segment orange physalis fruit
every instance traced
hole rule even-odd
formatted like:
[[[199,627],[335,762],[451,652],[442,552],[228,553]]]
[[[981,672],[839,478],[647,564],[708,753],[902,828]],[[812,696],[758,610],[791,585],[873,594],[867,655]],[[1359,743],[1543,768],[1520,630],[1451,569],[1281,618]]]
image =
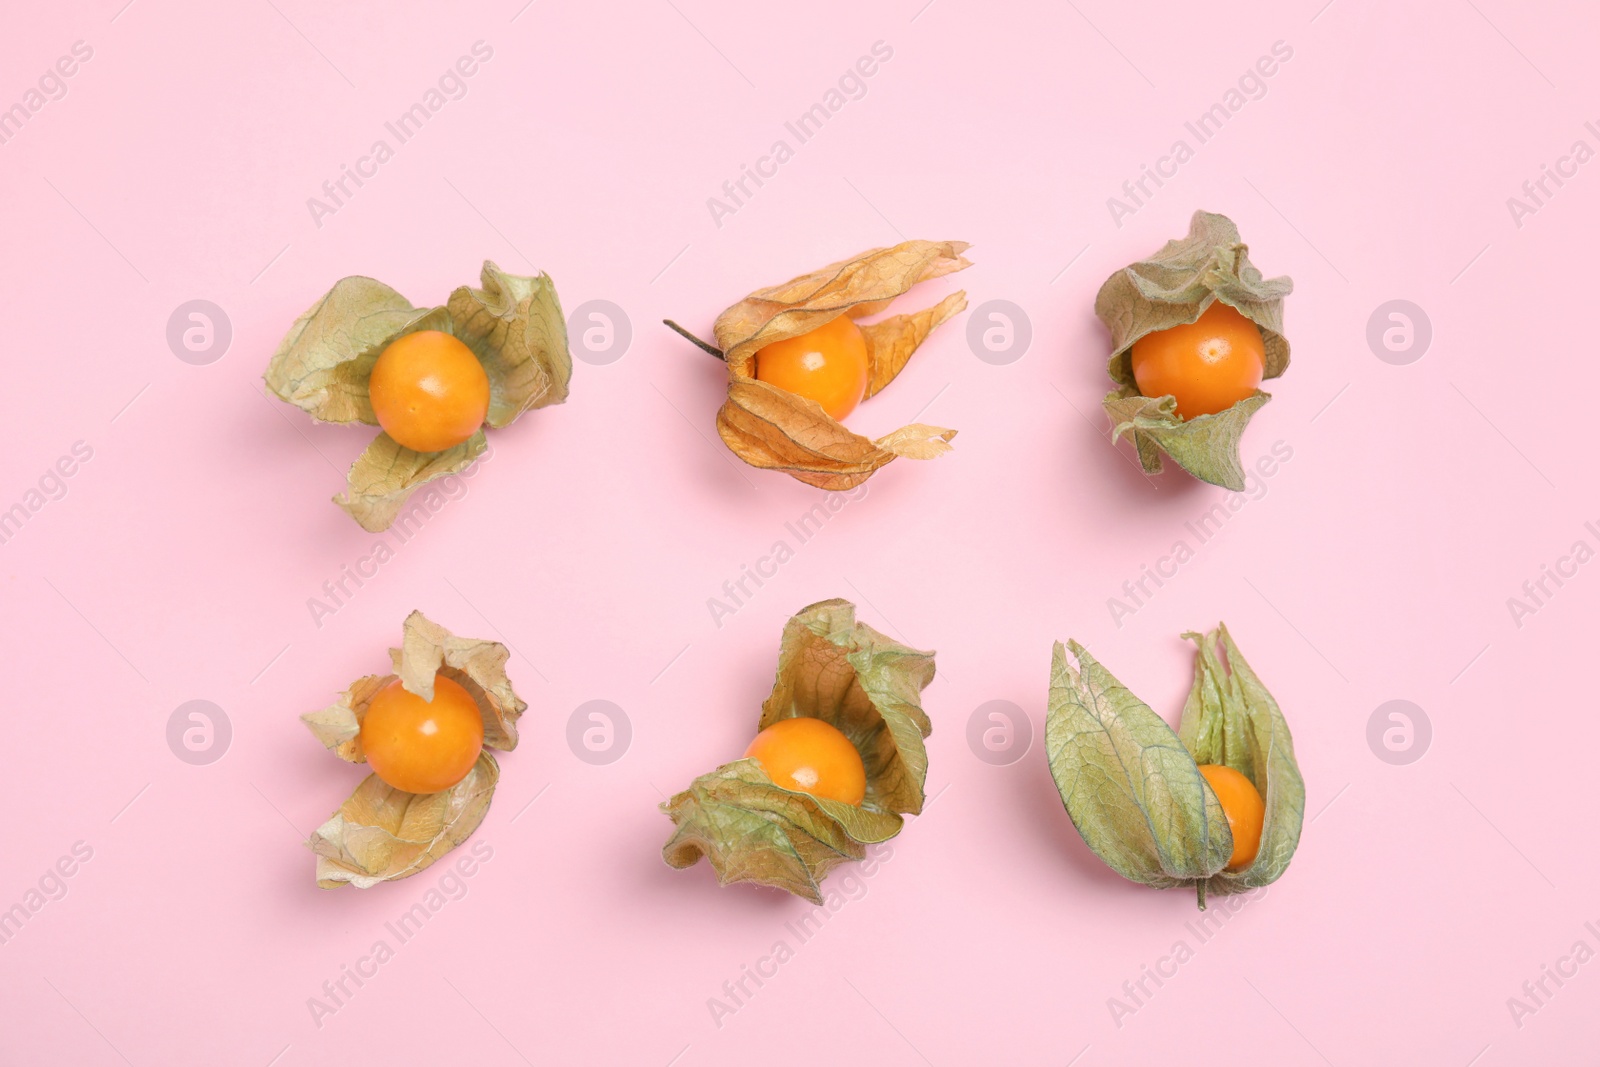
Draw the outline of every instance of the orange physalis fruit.
[[[797,717],[781,720],[761,731],[748,747],[745,756],[756,760],[777,786],[853,805],[860,805],[865,796],[866,776],[863,761],[855,747],[841,731],[819,718]]]
[[[1217,300],[1195,322],[1148,334],[1133,343],[1131,350],[1132,371],[1140,393],[1147,397],[1175,396],[1177,414],[1184,419],[1222,412],[1259,391],[1265,368],[1265,346],[1259,327],[1232,307]]]
[[[864,396],[869,382],[869,361],[867,347],[861,331],[850,317],[840,316],[804,334],[767,345],[756,354],[755,378],[816,402],[834,419],[841,421],[853,411]]]
[[[1226,765],[1206,764],[1198,768],[1220,801],[1233,837],[1233,851],[1226,870],[1239,871],[1253,864],[1259,850],[1264,823],[1265,807],[1262,796],[1253,783],[1242,773]]]
[[[392,788],[421,795],[442,792],[462,780],[477,762],[484,740],[482,712],[466,689],[441,673],[434,678],[434,697],[431,702],[405,688],[398,677],[373,696],[361,725],[360,737],[363,751],[374,773]]]
[[[372,369],[368,388],[374,412],[385,432],[402,446],[421,453],[439,452],[457,446],[472,437],[484,422],[490,402],[490,383],[484,368],[472,350],[460,340],[444,331],[424,330],[402,336],[387,346]]]

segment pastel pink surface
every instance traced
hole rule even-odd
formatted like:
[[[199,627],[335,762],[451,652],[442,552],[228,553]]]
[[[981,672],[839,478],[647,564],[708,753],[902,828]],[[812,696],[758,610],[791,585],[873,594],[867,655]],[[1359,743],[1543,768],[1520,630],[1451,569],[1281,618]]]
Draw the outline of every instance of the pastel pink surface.
[[[1587,755],[1599,741],[1589,666],[1599,577],[1586,565],[1517,619],[1506,603],[1600,524],[1586,431],[1600,375],[1591,356],[1590,237],[1600,216],[1600,163],[1578,167],[1519,220],[1506,203],[1582,140],[1598,148],[1593,12],[1571,4],[1534,15],[1507,3],[1161,5],[816,4],[804,16],[708,0],[613,5],[489,2],[446,16],[432,6],[109,2],[32,9],[0,37],[0,107],[19,99],[80,40],[94,53],[0,150],[9,326],[0,509],[19,502],[77,441],[93,454],[0,550],[10,682],[0,909],[19,902],[78,841],[93,853],[0,949],[6,1062],[95,1064],[534,1063],[1059,1063],[1567,1063],[1590,1051],[1600,963],[1525,993],[1600,925]],[[618,362],[576,365],[571,400],[501,431],[471,486],[408,540],[364,533],[329,502],[370,431],[319,425],[264,393],[259,374],[284,331],[337,277],[367,273],[426,303],[475,278],[486,256],[510,271],[548,270],[568,311],[599,298],[626,309],[633,342]],[[1306,833],[1287,876],[1202,942],[1192,895],[1124,884],[1088,852],[1061,808],[1041,748],[1051,641],[1074,637],[1174,722],[1192,666],[1180,632],[1224,620],[1288,714],[1308,788]],[[882,631],[939,654],[928,692],[931,805],[868,876],[834,875],[842,905],[810,941],[791,933],[805,902],[662,864],[660,799],[745,748],[791,612],[837,595]],[[1024,308],[1032,345],[1009,366],[976,359],[959,316],[850,424],[874,435],[915,419],[961,430],[949,456],[890,465],[803,545],[788,528],[825,495],[734,462],[714,434],[723,370],[657,324],[669,316],[698,331],[747,290],[902,237],[970,240],[975,268],[927,288]],[[478,841],[493,856],[403,945],[387,927],[439,885],[446,868],[366,892],[316,890],[303,840],[363,775],[322,750],[296,719],[384,660],[413,607],[463,634],[506,640],[529,712]],[[1090,307],[1103,277],[1182,232],[1197,206],[1234,217],[1265,272],[1295,277],[1286,317],[1295,361],[1245,435],[1244,457],[1293,452],[1203,545],[1187,527],[1229,495],[1171,472],[1150,480],[1104,438],[1105,336]],[[1010,767],[982,763],[965,741],[973,710],[997,698],[1027,709],[1035,744]],[[1390,766],[1368,749],[1368,716],[1393,697],[1426,709],[1434,739],[1420,762]],[[1365,340],[1373,309],[1398,297],[1426,309],[1432,348],[1408,367],[1381,363]],[[234,335],[223,359],[194,367],[168,349],[168,316],[197,297],[225,308]],[[193,698],[221,705],[234,733],[223,759],[191,767],[167,748],[168,717]],[[634,736],[618,762],[590,766],[567,747],[568,716],[594,698],[623,707]],[[493,54],[406,144],[385,130],[480,40]],[[787,128],[881,40],[893,55],[802,145]],[[1205,144],[1187,130],[1278,42],[1293,52]],[[1129,616],[1107,603],[1186,538],[1198,551]],[[1120,220],[1106,204],[1182,138],[1194,154]],[[795,556],[720,621],[707,605],[782,540]],[[306,206],[382,138],[395,152],[330,215]],[[394,555],[330,616],[307,606],[382,541]],[[706,205],[783,139],[794,154],[720,219]],[[382,940],[394,955],[320,1019],[307,1005]],[[1124,990],[1183,940],[1194,956],[1136,1002]],[[736,1004],[726,992],[782,941],[794,954]]]

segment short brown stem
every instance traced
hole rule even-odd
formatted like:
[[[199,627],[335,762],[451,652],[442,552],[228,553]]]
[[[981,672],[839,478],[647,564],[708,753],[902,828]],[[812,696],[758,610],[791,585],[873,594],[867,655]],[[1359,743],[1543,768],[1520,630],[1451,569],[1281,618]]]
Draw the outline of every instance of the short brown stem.
[[[671,320],[663,320],[665,325],[706,352],[720,360],[725,360],[724,353],[712,345],[704,341]]]

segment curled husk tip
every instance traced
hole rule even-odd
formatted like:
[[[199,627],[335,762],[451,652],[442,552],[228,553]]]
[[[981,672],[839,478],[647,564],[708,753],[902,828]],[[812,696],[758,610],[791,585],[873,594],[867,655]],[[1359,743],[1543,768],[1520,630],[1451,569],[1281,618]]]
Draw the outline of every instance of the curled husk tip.
[[[969,267],[966,242],[914,240],[870,251],[754,293],[719,314],[713,333],[729,369],[728,396],[717,416],[718,433],[738,458],[755,467],[783,471],[808,484],[834,491],[852,489],[896,457],[931,459],[948,451],[956,430],[915,423],[873,440],[850,431],[811,400],[755,379],[755,355],[764,346],[809,332],[844,314],[857,320],[883,312],[893,300],[916,285]],[[956,291],[930,307],[860,325],[868,352],[867,398],[877,394],[893,380],[934,329],[967,307],[964,291]]]
[[[1244,472],[1239,457],[1239,441],[1251,416],[1271,398],[1260,390],[1223,411],[1186,420],[1176,414],[1174,398],[1141,396],[1132,371],[1131,348],[1143,336],[1195,321],[1218,300],[1238,310],[1261,330],[1265,352],[1264,379],[1280,377],[1289,365],[1289,344],[1283,333],[1283,298],[1293,290],[1290,277],[1265,278],[1252,263],[1235,224],[1224,215],[1195,211],[1186,237],[1170,241],[1155,253],[1110,275],[1097,294],[1094,311],[1111,334],[1112,350],[1107,369],[1116,387],[1102,401],[1116,440],[1130,433],[1145,472],[1160,473],[1163,453],[1197,478],[1236,491],[1244,489]]]
[[[472,835],[486,814],[501,770],[489,749],[512,750],[518,744],[517,721],[528,706],[514,691],[505,670],[509,650],[499,642],[459,638],[415,610],[404,621],[402,647],[389,649],[393,674],[364,676],[353,683],[328,707],[301,715],[302,721],[327,749],[349,763],[366,763],[361,744],[361,725],[374,696],[397,678],[406,690],[431,701],[436,677],[439,673],[461,685],[476,703],[484,724],[484,750],[465,778],[447,790],[432,794],[414,794],[394,789],[373,774],[368,776],[306,843],[316,855],[316,881],[324,889],[349,884],[362,888],[417,874]]]
[[[776,679],[756,725],[757,732],[786,717],[816,716],[843,732],[861,755],[867,778],[866,796],[859,807],[776,786],[755,759],[739,758],[703,775],[660,806],[676,827],[663,849],[664,860],[674,868],[689,868],[705,856],[723,886],[743,881],[777,887],[822,905],[822,880],[837,865],[865,857],[867,847],[898,835],[906,814],[919,814],[924,806],[927,757],[924,741],[933,728],[921,706],[920,693],[934,678],[934,653],[914,650],[855,620],[854,605],[838,598],[802,608],[783,628]]]
[[[479,289],[463,285],[450,294],[446,305],[418,309],[392,287],[368,277],[343,277],[291,326],[262,376],[270,392],[322,422],[379,424],[367,389],[371,371],[384,349],[401,336],[429,329],[449,333],[468,346],[483,366],[490,383],[490,402],[484,426],[500,430],[528,411],[565,401],[572,371],[564,319],[554,285],[548,275],[514,276],[485,260]],[[439,452],[419,454],[381,432],[350,468],[346,490],[333,500],[365,529],[376,533],[389,527],[409,497],[418,487],[464,470],[487,449],[482,429],[465,443]]]

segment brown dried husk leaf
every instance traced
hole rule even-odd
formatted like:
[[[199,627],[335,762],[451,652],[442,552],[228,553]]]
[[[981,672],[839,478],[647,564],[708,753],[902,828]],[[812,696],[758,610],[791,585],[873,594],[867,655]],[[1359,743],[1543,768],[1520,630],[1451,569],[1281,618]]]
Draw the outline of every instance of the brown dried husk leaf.
[[[366,759],[360,736],[361,726],[367,710],[376,694],[396,678],[394,674],[364,676],[339,695],[334,703],[318,711],[303,713],[301,719],[322,744],[340,758],[352,763],[365,763]]]
[[[360,741],[360,729],[373,696],[398,678],[405,689],[431,702],[435,677],[440,673],[461,685],[476,702],[483,721],[485,746],[510,752],[518,743],[517,721],[528,706],[515,692],[505,669],[510,653],[500,642],[457,637],[419,611],[413,611],[404,622],[402,647],[388,650],[395,674],[365,676],[355,682],[327,707],[300,717],[318,740],[342,759],[354,763],[367,762]]]
[[[1154,254],[1111,275],[1096,295],[1095,312],[1111,333],[1112,349],[1107,371],[1117,387],[1102,401],[1116,438],[1131,433],[1144,471],[1160,473],[1163,453],[1197,478],[1237,491],[1244,488],[1238,443],[1251,416],[1271,398],[1261,390],[1219,413],[1185,420],[1177,416],[1172,398],[1142,398],[1132,371],[1131,350],[1136,341],[1150,334],[1196,321],[1212,304],[1219,301],[1236,309],[1260,328],[1264,344],[1264,378],[1282,376],[1290,361],[1289,343],[1283,333],[1283,299],[1292,292],[1293,280],[1285,276],[1266,279],[1250,260],[1235,223],[1223,215],[1196,210],[1185,238],[1170,241]]]
[[[783,471],[808,484],[835,491],[853,488],[897,456],[929,460],[947,451],[955,430],[917,424],[909,425],[875,441],[849,431],[814,402],[753,378],[755,354],[766,345],[809,332],[844,314],[857,319],[877,314],[915,285],[971,266],[963,254],[966,242],[907,241],[893,247],[876,249],[755,293],[724,311],[714,325],[715,337],[729,368],[729,395],[716,420],[719,434],[735,454],[752,466]],[[883,389],[899,372],[932,330],[966,307],[965,293],[958,290],[931,307],[862,327],[869,360],[868,398]]]
[[[707,857],[723,885],[744,881],[775,886],[822,904],[820,883],[833,866],[862,856],[866,845],[893,838],[903,826],[903,815],[922,812],[928,761],[924,741],[933,727],[920,705],[920,693],[934,678],[934,654],[909,648],[854,620],[854,605],[837,598],[809,606],[788,621],[781,641],[777,676],[758,723],[758,731],[788,717],[815,716],[841,730],[861,754],[867,777],[867,794],[859,807],[777,787],[754,760],[740,759],[702,776],[661,806],[677,827],[662,852],[668,865],[684,869]]]
[[[461,685],[474,699],[484,717],[484,745],[510,751],[518,745],[517,721],[528,706],[514,691],[504,668],[510,656],[506,645],[495,641],[459,638],[414,610],[404,622],[402,648],[390,650],[392,663],[405,688],[431,702],[435,675],[442,674]]]
[[[371,774],[307,843],[318,854],[317,881],[325,889],[348,883],[363,887],[416,874],[466,839],[484,819],[500,769],[487,749],[514,750],[518,741],[516,722],[528,705],[515,693],[505,670],[509,650],[499,642],[460,638],[414,610],[404,622],[402,647],[389,650],[395,674],[365,676],[357,680],[328,707],[300,716],[316,738],[338,757],[354,764],[367,762],[360,737],[362,723],[375,694],[397,679],[410,692],[431,701],[438,673],[460,684],[473,697],[483,721],[485,750],[465,779],[439,794],[419,795],[393,789]]]
[[[327,822],[317,829],[307,844],[317,854],[316,877],[319,888],[332,889],[348,884],[361,888],[409,877],[425,869],[469,837],[481,823],[488,810],[499,775],[498,762],[485,750],[467,776],[449,790],[424,796],[393,789],[375,775],[369,775]]]

